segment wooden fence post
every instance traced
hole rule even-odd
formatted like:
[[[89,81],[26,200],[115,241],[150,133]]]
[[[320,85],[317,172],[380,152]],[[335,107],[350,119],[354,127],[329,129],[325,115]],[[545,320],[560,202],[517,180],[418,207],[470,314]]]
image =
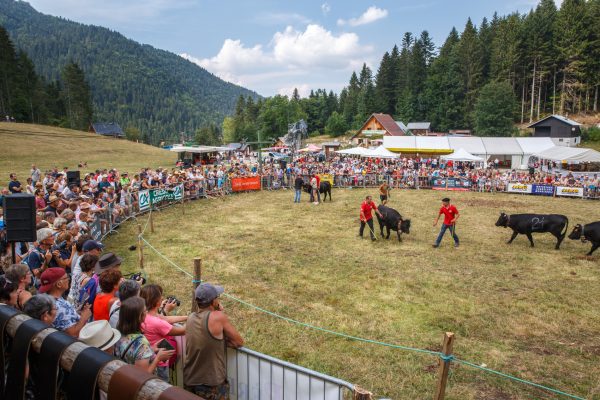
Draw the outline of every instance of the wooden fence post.
[[[450,369],[450,360],[446,361],[442,359],[439,360],[438,377],[436,391],[434,396],[434,400],[443,400],[445,396],[445,392],[448,378],[448,374]],[[454,333],[450,332],[446,332],[444,335],[443,346],[442,352],[444,356],[448,356],[452,355],[454,338],[455,338]]]
[[[372,400],[373,397],[371,392],[370,392],[355,385],[354,388],[353,396],[353,400]]]
[[[154,233],[154,228],[153,217],[153,213],[154,212],[150,211],[149,218],[150,232],[153,233]]]
[[[138,224],[138,256],[139,266],[142,270],[144,267],[143,244],[142,237],[142,229],[141,224]]]
[[[193,286],[192,297],[192,306],[191,308],[192,312],[197,312],[198,308],[197,303],[195,300],[195,290],[199,285],[201,281],[201,270],[202,262],[201,258],[196,257],[198,258],[194,258],[193,266],[194,270]]]

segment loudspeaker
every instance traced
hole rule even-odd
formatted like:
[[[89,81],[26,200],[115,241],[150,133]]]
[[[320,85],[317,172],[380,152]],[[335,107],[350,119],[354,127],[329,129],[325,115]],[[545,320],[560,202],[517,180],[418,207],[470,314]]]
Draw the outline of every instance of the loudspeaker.
[[[37,240],[36,232],[35,197],[29,194],[12,194],[4,197],[3,209],[4,213],[4,220],[6,228],[6,240],[9,242],[33,242]]]
[[[70,186],[73,184],[77,185],[78,187],[80,184],[80,171],[67,171],[67,185]]]

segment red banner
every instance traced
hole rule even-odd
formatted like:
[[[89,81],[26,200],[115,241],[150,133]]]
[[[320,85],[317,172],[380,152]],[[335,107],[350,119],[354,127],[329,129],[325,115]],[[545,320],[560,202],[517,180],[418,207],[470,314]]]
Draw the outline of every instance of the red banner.
[[[242,191],[259,190],[261,189],[260,177],[256,176],[257,177],[233,178],[231,181],[231,185],[233,193],[234,192]]]

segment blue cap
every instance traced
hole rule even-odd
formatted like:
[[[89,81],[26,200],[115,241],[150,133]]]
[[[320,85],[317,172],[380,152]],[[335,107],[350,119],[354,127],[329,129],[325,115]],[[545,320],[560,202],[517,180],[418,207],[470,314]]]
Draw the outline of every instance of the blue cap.
[[[83,251],[87,252],[92,250],[97,249],[102,250],[104,247],[105,246],[101,243],[97,241],[91,240],[87,240],[83,245],[82,247]]]

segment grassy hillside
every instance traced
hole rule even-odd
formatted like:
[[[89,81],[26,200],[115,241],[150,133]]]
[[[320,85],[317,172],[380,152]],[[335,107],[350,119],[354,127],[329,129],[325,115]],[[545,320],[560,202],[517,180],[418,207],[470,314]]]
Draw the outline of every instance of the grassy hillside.
[[[76,170],[78,162],[87,162],[87,169],[83,169],[82,173],[101,168],[115,167],[122,171],[133,171],[145,166],[155,167],[160,166],[172,166],[176,160],[176,154],[149,145],[134,143],[126,140],[103,137],[92,133],[39,125],[0,122],[0,141],[2,148],[0,155],[0,185],[4,186],[8,181],[9,172],[16,172],[23,183],[28,176],[31,164],[35,163],[43,171],[54,166],[61,168],[67,166],[72,170]]]

